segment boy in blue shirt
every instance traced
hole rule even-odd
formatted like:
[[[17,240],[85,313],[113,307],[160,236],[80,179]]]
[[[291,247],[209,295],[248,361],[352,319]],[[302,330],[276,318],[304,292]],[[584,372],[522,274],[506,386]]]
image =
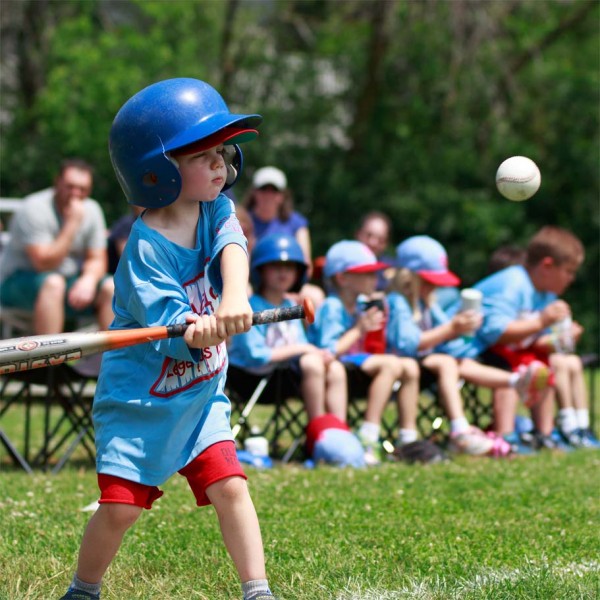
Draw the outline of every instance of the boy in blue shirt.
[[[484,356],[492,362],[510,370],[537,360],[556,369],[556,364],[549,358],[556,350],[555,340],[550,333],[553,326],[571,318],[571,310],[568,304],[559,298],[573,281],[577,271],[584,259],[584,249],[579,239],[569,231],[555,226],[545,226],[535,234],[527,246],[524,264],[510,266],[487,277],[474,286],[483,293],[483,325],[477,332],[474,342],[479,351],[489,350]],[[537,446],[553,448],[561,445],[552,435],[554,420],[554,389],[549,389],[547,394],[531,410],[536,429],[535,434]],[[517,400],[511,390],[498,390],[494,398],[495,431],[512,443],[518,443],[514,428]],[[578,393],[574,403],[579,410],[573,427],[581,441],[574,445],[595,446],[597,442],[589,429],[589,414],[582,368],[578,368],[579,385],[573,388]],[[577,339],[582,333],[581,327],[573,322],[570,333]],[[575,438],[567,436],[569,443],[576,442]],[[559,410],[559,428],[562,415]],[[579,357],[572,355],[580,363]]]
[[[379,437],[383,413],[397,380],[402,382],[398,393],[399,427],[398,447],[415,443],[418,436],[416,421],[419,396],[419,367],[413,358],[402,358],[385,353],[385,308],[374,305],[364,311],[359,304],[359,296],[373,297],[377,283],[377,273],[388,266],[378,261],[372,251],[363,242],[344,240],[333,245],[327,253],[323,272],[327,283],[329,295],[318,310],[311,334],[318,346],[329,350],[345,364],[357,367],[369,380],[367,410],[358,434],[365,448],[365,458],[368,464],[377,464],[380,459]],[[381,335],[383,344],[382,353],[370,351],[366,344],[369,334]]]
[[[230,199],[220,192],[237,180],[242,158],[238,143],[256,138],[260,115],[232,115],[220,95],[209,85],[199,80],[183,78],[158,82],[142,90],[125,103],[116,116],[110,132],[110,154],[114,169],[129,203],[147,208],[134,224],[115,276],[114,329],[189,323],[185,336],[108,352],[104,355],[93,410],[97,451],[98,482],[101,491],[100,506],[88,524],[81,545],[76,575],[64,599],[99,599],[102,579],[130,525],[163,494],[157,487],[176,472],[186,477],[199,506],[214,504],[225,544],[241,577],[244,600],[272,598],[265,575],[263,546],[257,516],[246,485],[246,477],[238,461],[230,426],[230,403],[224,393],[227,358],[225,338],[249,330],[253,314],[246,295],[248,269],[246,245]]]

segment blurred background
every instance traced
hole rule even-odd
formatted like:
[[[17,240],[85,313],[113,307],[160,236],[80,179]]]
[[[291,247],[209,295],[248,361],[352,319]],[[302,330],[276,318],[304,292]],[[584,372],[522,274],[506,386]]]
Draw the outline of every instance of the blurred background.
[[[587,331],[580,348],[585,352],[599,352],[600,137],[600,4],[595,0],[206,0],[172,1],[132,0],[2,0],[0,11],[1,74],[0,79],[0,197],[19,197],[50,185],[62,158],[82,156],[97,168],[93,196],[102,203],[109,225],[129,210],[111,167],[107,149],[108,132],[116,112],[129,97],[154,81],[175,77],[195,77],[209,82],[221,92],[232,111],[257,112],[265,116],[259,141],[244,146],[245,170],[234,191],[242,199],[255,170],[270,163],[286,171],[297,210],[309,217],[315,257],[341,238],[352,237],[361,215],[376,208],[390,214],[394,228],[391,248],[408,236],[425,233],[437,238],[448,250],[451,268],[462,276],[465,287],[485,275],[490,253],[502,244],[524,244],[539,227],[550,223],[573,230],[584,242],[588,256],[577,280],[564,296]],[[514,154],[532,157],[542,172],[542,188],[530,201],[517,203],[506,200],[495,189],[495,172],[501,161]]]

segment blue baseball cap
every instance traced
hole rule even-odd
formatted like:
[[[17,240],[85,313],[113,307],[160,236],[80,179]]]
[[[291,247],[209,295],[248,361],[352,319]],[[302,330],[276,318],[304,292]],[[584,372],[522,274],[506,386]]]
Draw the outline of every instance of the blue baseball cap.
[[[333,245],[326,254],[323,271],[324,277],[331,277],[338,273],[367,273],[379,271],[388,268],[387,264],[379,261],[373,252],[364,244],[358,241],[348,240],[344,240]]]
[[[405,268],[417,274],[426,281],[437,286],[456,286],[460,284],[460,278],[448,269],[448,259],[446,251],[440,243],[428,236],[412,236],[396,247],[397,267]]]

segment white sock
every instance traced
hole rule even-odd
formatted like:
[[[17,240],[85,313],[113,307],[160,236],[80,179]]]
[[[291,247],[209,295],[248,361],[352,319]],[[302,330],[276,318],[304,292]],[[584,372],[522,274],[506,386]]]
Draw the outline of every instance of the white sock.
[[[590,422],[589,409],[575,409],[577,423],[579,428],[584,429],[590,429]]]
[[[470,426],[468,420],[464,417],[459,418],[450,420],[451,433],[458,434],[462,433],[468,430]]]
[[[417,441],[418,435],[417,430],[413,429],[400,429],[399,432],[398,439],[399,445],[403,445]]]
[[[242,583],[242,588],[244,599],[249,598],[258,594],[259,592],[262,593],[270,592],[268,580],[264,579],[257,580],[252,580]]]
[[[575,408],[570,407],[559,409],[557,417],[557,423],[560,430],[568,434],[574,431],[578,426],[578,420]]]
[[[380,425],[376,423],[364,421],[359,430],[359,435],[368,442],[375,443],[379,442],[380,432]]]
[[[70,587],[74,589],[87,592],[96,595],[100,594],[102,582],[96,583],[88,583],[80,580],[75,573]]]

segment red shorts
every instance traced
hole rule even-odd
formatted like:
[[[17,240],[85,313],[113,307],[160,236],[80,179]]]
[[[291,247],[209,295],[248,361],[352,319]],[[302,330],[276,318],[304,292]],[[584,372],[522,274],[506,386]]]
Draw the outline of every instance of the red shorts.
[[[540,361],[549,367],[549,354],[548,352],[532,348],[519,349],[515,349],[500,345],[490,348],[490,351],[501,357],[506,361],[513,371],[517,370],[520,365],[528,365],[534,361]]]
[[[205,450],[190,463],[179,471],[181,475],[187,478],[189,486],[194,494],[198,507],[211,504],[205,490],[211,485],[223,479],[236,476],[248,479],[238,460],[234,441],[224,441],[213,444]],[[101,493],[100,504],[107,503],[118,503],[138,506],[142,508],[150,509],[154,501],[162,496],[163,492],[157,487],[134,482],[115,476],[98,473],[98,483]]]

